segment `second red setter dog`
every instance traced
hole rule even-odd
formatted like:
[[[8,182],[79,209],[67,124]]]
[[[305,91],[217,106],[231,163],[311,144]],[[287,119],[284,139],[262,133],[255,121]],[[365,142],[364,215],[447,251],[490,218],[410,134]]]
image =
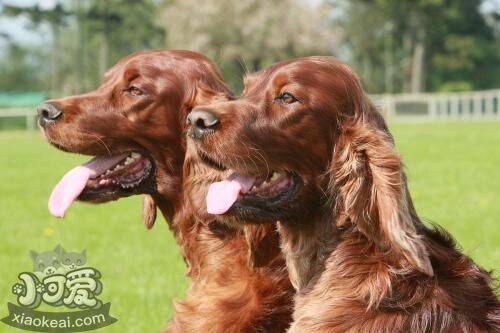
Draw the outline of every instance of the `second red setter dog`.
[[[211,186],[207,198],[208,210],[225,218],[228,223],[271,222],[278,221],[289,273],[297,292],[293,324],[289,331],[298,333],[309,332],[500,332],[499,302],[493,290],[491,275],[457,250],[450,235],[438,227],[430,228],[422,223],[415,210],[408,190],[402,162],[383,119],[363,91],[356,75],[345,65],[331,57],[311,57],[282,62],[246,78],[244,94],[240,99],[199,107],[188,116],[191,124],[190,135],[201,159],[214,168],[228,172],[228,178]]]
[[[185,300],[175,303],[174,317],[165,331],[171,332],[284,332],[291,320],[292,290],[283,259],[279,254],[277,237],[272,228],[248,228],[244,231],[228,228],[204,212],[204,196],[210,180],[217,180],[218,173],[201,164],[194,156],[186,162],[186,174],[184,174],[186,116],[192,108],[198,105],[231,98],[231,93],[225,85],[214,64],[207,58],[197,53],[185,51],[152,51],[137,53],[123,59],[107,73],[103,84],[96,90],[87,94],[49,101],[39,107],[40,123],[49,142],[61,150],[100,157],[70,171],[57,186],[50,200],[50,208],[53,214],[62,216],[73,200],[103,202],[137,194],[147,194],[144,204],[144,219],[147,226],[152,227],[158,206],[173,230],[189,268],[188,273],[192,283]],[[187,195],[181,191],[184,182]]]

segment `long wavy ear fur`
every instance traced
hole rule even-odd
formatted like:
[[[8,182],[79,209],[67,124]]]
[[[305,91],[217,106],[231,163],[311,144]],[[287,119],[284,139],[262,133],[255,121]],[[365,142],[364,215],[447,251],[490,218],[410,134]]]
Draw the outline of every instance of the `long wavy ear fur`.
[[[156,220],[157,214],[157,207],[155,202],[151,195],[144,195],[143,198],[143,202],[142,217],[143,223],[148,230],[152,228],[153,227]]]
[[[416,224],[422,222],[413,220],[410,210],[401,158],[395,150],[393,141],[382,118],[368,99],[362,94],[359,101],[354,103],[355,107],[354,117],[341,122],[341,128],[334,141],[334,152],[330,169],[330,190],[334,199],[333,205],[337,216],[343,216],[354,225],[369,239],[398,260],[404,258],[418,270],[428,275],[433,276],[433,270],[424,241],[417,231]]]

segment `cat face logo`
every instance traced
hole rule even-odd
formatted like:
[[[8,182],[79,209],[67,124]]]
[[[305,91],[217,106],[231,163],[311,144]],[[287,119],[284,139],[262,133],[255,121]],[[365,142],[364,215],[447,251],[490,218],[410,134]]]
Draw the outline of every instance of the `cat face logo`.
[[[87,261],[86,258],[86,250],[79,252],[70,252],[65,250],[61,245],[57,245],[52,251],[41,252],[39,253],[31,250],[30,253],[33,263],[33,271],[37,277],[41,280],[45,277],[57,274],[64,274],[75,270],[85,265]]]
[[[39,279],[43,279],[44,277],[51,276],[55,274],[63,274],[66,272],[64,267],[62,267],[61,262],[61,257],[62,247],[58,244],[53,251],[47,251],[38,253],[32,250],[31,249],[30,253],[33,263],[33,271]]]
[[[67,273],[68,272],[69,272],[81,267],[86,264],[86,250],[83,250],[81,253],[77,252],[68,252],[63,248],[61,246],[61,262]]]

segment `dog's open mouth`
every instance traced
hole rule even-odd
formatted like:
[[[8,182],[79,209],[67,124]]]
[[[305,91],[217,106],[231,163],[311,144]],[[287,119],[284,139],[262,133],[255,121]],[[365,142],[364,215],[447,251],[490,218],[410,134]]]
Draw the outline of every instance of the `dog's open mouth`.
[[[209,188],[206,199],[208,213],[216,215],[230,214],[245,219],[265,217],[273,219],[279,216],[283,216],[287,207],[289,207],[296,197],[299,191],[300,183],[300,178],[292,173],[275,171],[264,177],[258,177],[238,174],[234,172],[225,180],[218,182],[212,183]]]
[[[109,156],[103,156],[95,157],[87,163],[78,166],[67,172],[55,187],[49,199],[49,210],[54,216],[63,217],[66,211],[75,200],[98,202],[113,200],[138,193],[144,192],[145,183],[152,177],[153,164],[150,158],[139,152],[130,152]]]
[[[208,191],[206,199],[208,213],[216,215],[230,214],[242,217],[265,216],[276,216],[276,212],[281,211],[290,204],[294,200],[298,193],[300,185],[300,178],[292,173],[284,171],[277,171],[267,172],[260,176],[248,175],[230,170],[221,163],[215,160],[203,152],[198,151],[199,155],[203,162],[214,168],[221,170],[227,170],[230,174],[226,179],[211,184]]]
[[[136,152],[132,152],[127,157],[116,164],[110,167],[103,173],[94,178],[88,180],[84,191],[97,191],[102,190],[108,187],[117,186],[121,187],[123,189],[132,189],[140,184],[149,174],[151,170],[151,163],[149,159]]]

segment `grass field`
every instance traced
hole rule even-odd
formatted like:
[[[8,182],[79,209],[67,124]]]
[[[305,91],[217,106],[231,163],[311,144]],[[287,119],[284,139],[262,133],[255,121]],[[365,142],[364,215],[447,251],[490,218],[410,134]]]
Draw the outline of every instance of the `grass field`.
[[[112,303],[111,314],[118,319],[117,323],[100,331],[105,332],[159,332],[171,314],[171,299],[183,297],[188,282],[184,276],[185,268],[177,247],[164,221],[159,220],[153,230],[147,231],[140,221],[140,199],[136,197],[98,206],[76,204],[64,220],[56,220],[47,213],[47,200],[52,188],[64,172],[87,158],[63,153],[45,143],[39,133],[29,133],[22,131],[2,131],[0,135],[0,264],[0,317],[7,315],[6,303],[16,301],[10,290],[19,272],[31,269],[30,249],[39,251],[52,249],[59,242],[68,250],[87,250],[88,264],[101,270],[104,289],[101,299]],[[407,166],[411,191],[421,217],[442,224],[455,236],[465,252],[487,269],[498,269],[500,265],[500,122],[441,122],[433,123],[391,124],[398,148],[403,155]],[[0,332],[12,332],[12,328],[0,323]]]

